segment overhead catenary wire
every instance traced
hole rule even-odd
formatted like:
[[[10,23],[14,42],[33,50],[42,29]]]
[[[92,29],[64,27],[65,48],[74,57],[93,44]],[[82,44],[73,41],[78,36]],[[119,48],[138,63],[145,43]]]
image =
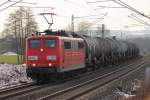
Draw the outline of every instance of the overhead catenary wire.
[[[91,9],[96,12],[98,12],[94,9],[92,8],[94,7],[89,6],[87,2],[87,0],[84,0],[85,4]]]
[[[95,3],[104,2],[113,1],[111,0],[100,0],[102,1],[97,1],[91,2],[87,2],[87,4],[90,3]]]
[[[13,7],[22,7],[35,8],[39,8],[37,9],[45,8],[49,8],[54,9],[54,8],[49,6],[45,7],[43,6],[39,7],[41,6],[36,7],[28,6],[10,6]]]
[[[139,14],[140,15],[145,17],[149,19],[150,19],[150,17],[139,11],[132,7],[120,0],[111,0],[113,1],[120,5],[122,5],[122,6],[127,8],[132,11]]]
[[[26,2],[18,2],[20,3],[31,4],[37,5],[36,4],[38,3]],[[17,2],[15,1],[9,0],[9,2]]]
[[[88,25],[81,30],[84,30],[92,26],[92,25],[97,23],[103,20],[105,18],[101,18],[97,20],[96,20]]]
[[[127,7],[123,7],[111,6],[99,6],[97,7],[106,8],[125,8]]]
[[[107,14],[107,13],[100,18],[95,20],[84,28],[83,30],[87,28],[88,28],[94,24],[95,24],[99,22],[104,19],[104,18]]]
[[[150,25],[150,24],[143,20],[132,14],[130,15],[132,16],[139,20],[148,25]]]
[[[0,7],[4,5],[10,1],[11,0],[8,0],[4,2],[5,3],[0,4]]]
[[[120,0],[110,0],[108,1],[112,1],[130,10],[146,18],[150,19],[150,17],[139,11],[129,5],[124,2]],[[95,3],[100,2],[102,1],[99,1],[95,2],[86,2],[89,3]],[[105,0],[107,1],[109,0]]]
[[[14,3],[0,10],[0,12],[14,5],[15,5],[20,2],[24,0],[20,0],[18,1],[17,1]]]
[[[87,7],[80,4],[75,3],[69,0],[64,0],[64,1],[72,4],[73,5],[83,8],[87,8]]]
[[[105,15],[107,13],[100,13],[98,14],[91,15],[81,16],[77,16],[73,18],[78,19],[82,19],[80,18],[89,19],[100,19],[98,18],[100,14],[101,15]],[[56,16],[65,18],[69,18],[70,17],[66,16],[60,14],[56,14]]]
[[[141,23],[141,24],[149,26],[150,25],[145,24],[144,22],[137,19],[133,17],[129,16],[128,17],[136,21]]]
[[[122,6],[123,7],[128,9],[138,14],[139,15],[143,16],[144,17],[150,19],[150,17],[139,11],[129,5],[124,2],[120,0],[110,0]],[[137,18],[132,18],[137,16],[134,16],[131,18],[143,24],[145,24],[149,26],[150,24],[146,22],[141,19]],[[90,3],[97,3],[95,2],[87,2]],[[104,6],[99,6],[102,7]],[[129,17],[131,17],[130,15]],[[107,6],[106,5],[106,7],[107,7]]]
[[[120,28],[131,27],[144,26],[146,25],[141,24],[143,25],[139,24],[131,24],[133,25],[124,26],[112,27],[108,27],[112,29]]]
[[[131,16],[127,16],[130,18],[136,21],[141,23],[150,27],[150,24],[143,22],[145,21],[140,20],[135,17]]]
[[[85,2],[85,5],[82,4],[82,5],[71,1],[69,0],[63,0],[65,1],[72,4],[72,5],[77,6],[81,8],[84,8],[89,9],[94,11],[96,10],[90,7],[91,6],[84,6],[86,5],[87,5],[87,4],[86,0],[84,0]]]
[[[106,13],[105,14],[101,14],[91,15],[86,16],[74,17],[75,18],[84,18],[96,16],[101,15],[105,15]]]

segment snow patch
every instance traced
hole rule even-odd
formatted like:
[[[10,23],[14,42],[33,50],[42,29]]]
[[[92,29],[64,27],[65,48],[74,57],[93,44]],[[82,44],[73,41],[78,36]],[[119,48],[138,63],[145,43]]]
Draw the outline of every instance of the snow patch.
[[[2,55],[18,55],[14,52],[7,52]]]
[[[2,88],[9,87],[14,85],[18,85],[22,83],[28,83],[32,81],[31,79],[27,77],[26,72],[26,68],[25,64],[21,65],[6,64],[0,64],[0,88]]]

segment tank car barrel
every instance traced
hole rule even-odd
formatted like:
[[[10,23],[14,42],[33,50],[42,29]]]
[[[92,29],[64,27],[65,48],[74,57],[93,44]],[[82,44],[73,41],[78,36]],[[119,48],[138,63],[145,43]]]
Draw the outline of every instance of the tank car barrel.
[[[106,38],[96,37],[90,37],[82,36],[83,41],[84,40],[86,47],[86,58],[88,62],[91,62],[96,59],[99,60],[101,60],[101,62],[106,62],[112,60],[112,61],[117,60],[119,61],[125,59],[126,59],[133,56],[138,54],[138,50],[137,46],[133,45],[133,44],[126,41],[119,40],[115,40]],[[113,57],[113,60],[112,59]]]

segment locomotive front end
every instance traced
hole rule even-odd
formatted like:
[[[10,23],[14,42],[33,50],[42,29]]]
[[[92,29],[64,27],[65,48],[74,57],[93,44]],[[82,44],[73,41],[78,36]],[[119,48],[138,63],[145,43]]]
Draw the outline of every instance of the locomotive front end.
[[[26,41],[26,57],[27,71],[27,75],[33,79],[43,79],[43,77],[45,77],[44,79],[50,75],[56,73],[56,67],[60,66],[59,59],[59,44],[58,40],[59,41],[57,37],[52,37],[36,36],[34,37],[28,38]]]

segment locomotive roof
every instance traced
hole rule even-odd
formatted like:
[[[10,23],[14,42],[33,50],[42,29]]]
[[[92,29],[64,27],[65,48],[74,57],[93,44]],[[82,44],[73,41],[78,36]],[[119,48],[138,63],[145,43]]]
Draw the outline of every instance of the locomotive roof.
[[[61,36],[51,35],[45,35],[43,36],[32,36],[27,38],[27,39],[31,39],[44,38],[56,38],[70,40],[77,40],[82,41],[84,40],[80,38],[68,37]]]

